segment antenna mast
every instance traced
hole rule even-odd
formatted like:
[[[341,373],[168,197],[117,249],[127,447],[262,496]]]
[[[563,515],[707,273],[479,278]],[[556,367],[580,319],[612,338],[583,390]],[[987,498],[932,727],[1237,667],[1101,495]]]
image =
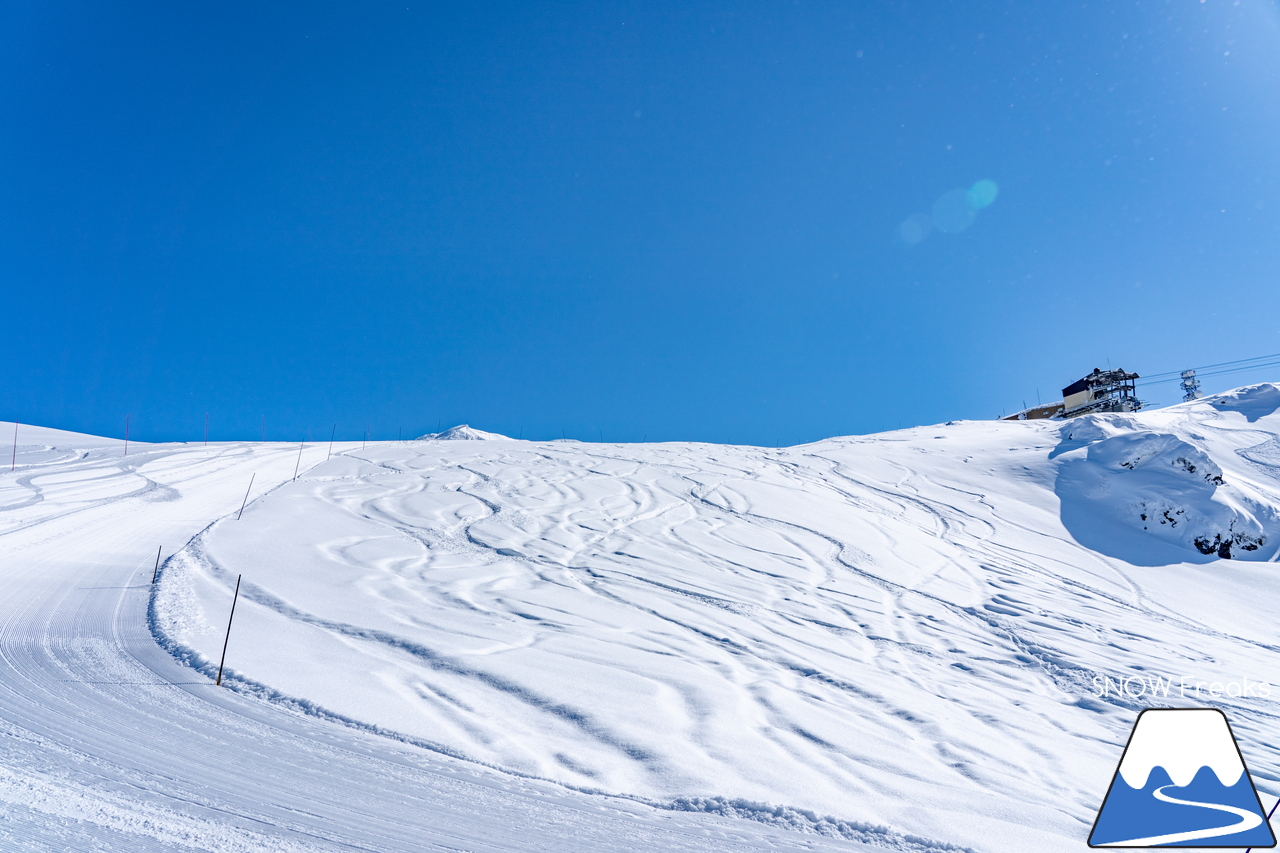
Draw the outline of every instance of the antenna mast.
[[[1195,369],[1181,371],[1181,386],[1184,392],[1183,402],[1189,402],[1202,398],[1200,381],[1196,378]]]

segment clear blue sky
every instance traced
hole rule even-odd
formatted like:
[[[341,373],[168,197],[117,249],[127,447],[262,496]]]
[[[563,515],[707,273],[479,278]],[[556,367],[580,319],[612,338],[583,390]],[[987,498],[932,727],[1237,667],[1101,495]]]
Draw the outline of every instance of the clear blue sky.
[[[990,418],[1055,392],[1098,365],[1155,373],[1280,351],[1280,11],[1273,0],[1143,0],[1139,2],[592,2],[582,3],[6,3],[0,11],[0,365],[0,417],[104,434],[157,440],[200,439],[207,411],[213,438],[270,438],[341,437],[415,435],[460,422],[527,438],[684,439],[775,445],[961,418]],[[997,199],[979,211],[942,197],[986,179],[998,185]],[[1280,377],[1274,369],[1205,380],[1207,391]],[[1178,399],[1174,384],[1147,392],[1156,403]]]

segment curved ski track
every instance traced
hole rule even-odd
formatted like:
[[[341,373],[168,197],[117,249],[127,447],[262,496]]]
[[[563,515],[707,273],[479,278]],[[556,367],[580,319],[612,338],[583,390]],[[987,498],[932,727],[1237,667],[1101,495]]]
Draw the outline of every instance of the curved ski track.
[[[656,810],[629,800],[588,795],[438,755],[221,689],[159,648],[148,630],[147,609],[155,548],[171,554],[214,519],[234,515],[254,472],[253,500],[292,478],[297,445],[237,444],[233,445],[132,445],[126,458],[116,446],[57,454],[48,446],[22,448],[19,469],[0,486],[0,850],[253,851],[660,851],[868,850],[866,846],[708,814]],[[303,471],[327,458],[323,444],[304,449]]]

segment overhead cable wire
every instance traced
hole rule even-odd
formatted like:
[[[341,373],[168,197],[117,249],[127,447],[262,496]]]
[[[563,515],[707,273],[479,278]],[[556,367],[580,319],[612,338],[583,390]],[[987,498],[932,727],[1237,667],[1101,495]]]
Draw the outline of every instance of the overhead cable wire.
[[[1197,368],[1197,378],[1219,376],[1273,367],[1280,366],[1280,360],[1275,361],[1231,367],[1226,369],[1203,372],[1204,368]],[[1134,384],[1141,386],[1146,386],[1180,381],[1180,374],[1165,378],[1145,379]],[[1164,374],[1158,374],[1155,376],[1164,376]]]
[[[1280,359],[1280,353],[1261,356],[1190,368],[1189,369],[1197,371],[1206,370],[1233,365],[1244,364],[1248,362],[1260,361],[1274,359]],[[1171,371],[1163,373],[1152,374],[1142,378],[1148,380],[1158,379],[1168,376],[1179,376],[1184,371]],[[1259,367],[1271,365],[1255,365]]]

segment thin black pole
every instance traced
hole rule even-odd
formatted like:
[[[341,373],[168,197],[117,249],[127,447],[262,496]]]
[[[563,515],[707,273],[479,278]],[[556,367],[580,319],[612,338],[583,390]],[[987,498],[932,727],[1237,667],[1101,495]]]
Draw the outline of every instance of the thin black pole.
[[[124,448],[124,456],[127,456],[128,442],[129,431],[130,415],[126,415],[126,430]]]
[[[300,442],[300,448],[298,458],[295,467],[295,473],[292,480],[296,480],[300,463],[303,448],[305,445]]]
[[[15,469],[16,463],[16,446],[18,430],[18,423],[15,419],[14,441],[13,446],[13,454],[11,460],[11,471]]]
[[[251,476],[251,480],[244,499],[242,503],[242,507],[240,511],[237,516],[237,520],[239,520],[247,503],[247,498],[251,490],[253,481],[256,476],[256,472]]]
[[[158,568],[160,560],[162,546],[158,546],[157,555],[155,563],[155,567],[153,571],[153,577],[152,584],[154,584],[158,576]]]
[[[335,424],[331,433],[331,441],[329,446],[329,450],[326,461],[331,458],[333,439],[336,434],[336,424]]]
[[[238,599],[238,590],[242,576],[238,574],[237,583],[233,597],[233,603],[230,614],[228,624],[219,670],[215,686],[220,686],[228,643],[229,643],[229,634],[234,614],[236,603]]]

